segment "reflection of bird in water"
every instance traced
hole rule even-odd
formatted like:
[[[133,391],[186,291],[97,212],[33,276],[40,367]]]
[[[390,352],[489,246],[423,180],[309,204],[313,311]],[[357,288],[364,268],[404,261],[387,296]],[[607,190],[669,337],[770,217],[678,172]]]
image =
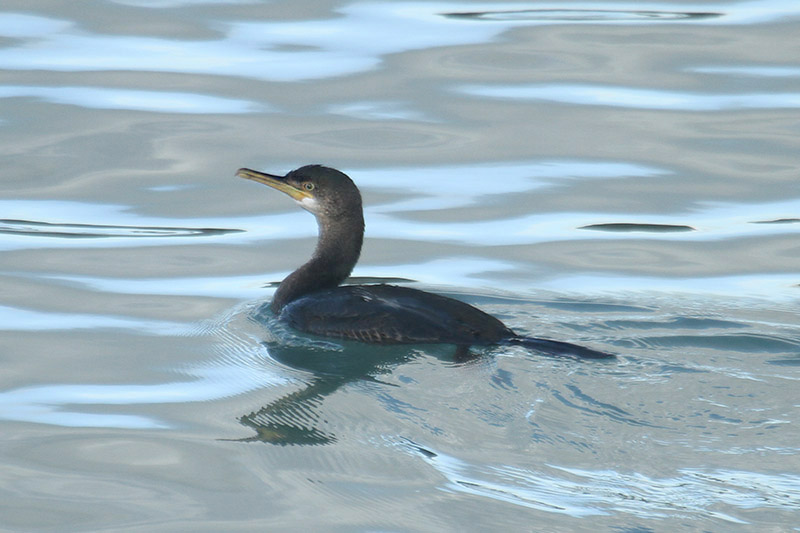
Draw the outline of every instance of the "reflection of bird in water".
[[[444,343],[457,345],[462,351],[471,345],[514,344],[553,355],[569,355],[590,358],[614,357],[609,354],[564,342],[518,335],[499,320],[470,305],[454,299],[410,288],[383,284],[369,285],[338,286],[349,276],[359,257],[364,236],[364,222],[361,196],[358,189],[348,176],[337,170],[319,165],[308,165],[295,170],[282,177],[240,168],[237,176],[265,184],[289,195],[302,207],[315,215],[319,226],[319,238],[313,257],[282,281],[271,304],[272,311],[284,322],[296,329],[312,334],[379,344]]]

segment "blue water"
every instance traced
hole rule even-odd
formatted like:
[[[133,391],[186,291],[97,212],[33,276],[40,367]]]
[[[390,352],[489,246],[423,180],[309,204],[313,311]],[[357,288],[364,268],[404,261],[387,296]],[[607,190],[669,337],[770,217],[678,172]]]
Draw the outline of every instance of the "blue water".
[[[798,5],[777,1],[688,3],[254,2],[103,0],[91,4],[44,2],[0,6],[0,128],[3,175],[0,187],[0,531],[487,531],[797,531],[800,485],[797,385],[800,380],[800,238]],[[233,176],[241,165],[281,173],[306,163],[326,163],[349,173],[364,193],[367,238],[354,282],[389,281],[463,299],[499,317],[518,332],[569,341],[618,354],[611,362],[552,358],[516,347],[481,347],[470,362],[458,362],[451,346],[378,347],[299,336],[260,310],[282,278],[309,257],[317,235],[314,220],[282,195]]]

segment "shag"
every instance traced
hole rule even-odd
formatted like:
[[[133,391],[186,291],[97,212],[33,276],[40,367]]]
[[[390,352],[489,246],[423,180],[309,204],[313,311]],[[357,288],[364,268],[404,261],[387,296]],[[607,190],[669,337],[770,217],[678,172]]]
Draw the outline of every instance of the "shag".
[[[564,355],[591,358],[614,357],[609,354],[572,344],[553,340],[520,336],[496,318],[466,303],[447,297],[410,288],[384,284],[339,286],[352,271],[360,255],[365,228],[361,196],[357,187],[347,175],[335,169],[319,165],[306,165],[280,177],[245,168],[238,169],[237,176],[264,184],[290,196],[303,208],[315,215],[319,228],[319,239],[312,258],[293,272],[281,282],[271,303],[271,309],[280,319],[294,329],[317,335],[383,344],[418,343],[445,343],[464,348],[474,345],[515,344],[553,355]]]

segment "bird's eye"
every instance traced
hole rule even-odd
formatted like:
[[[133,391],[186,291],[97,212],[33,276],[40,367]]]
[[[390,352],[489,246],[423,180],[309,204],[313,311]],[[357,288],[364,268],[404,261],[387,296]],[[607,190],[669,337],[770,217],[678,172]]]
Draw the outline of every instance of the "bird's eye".
[[[304,189],[308,191],[311,191],[315,189],[315,185],[313,183],[309,182],[304,182],[303,185]]]

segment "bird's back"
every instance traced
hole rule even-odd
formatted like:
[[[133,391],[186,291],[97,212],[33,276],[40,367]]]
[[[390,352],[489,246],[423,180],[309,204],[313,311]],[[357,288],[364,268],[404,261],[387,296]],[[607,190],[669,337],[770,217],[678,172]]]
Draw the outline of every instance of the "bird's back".
[[[390,285],[362,285],[358,286],[343,286],[312,293],[290,302],[280,311],[280,318],[296,329],[317,335],[384,344],[413,343],[445,343],[465,345],[492,344],[515,336],[514,332],[497,319],[466,303],[450,298],[409,288]]]

